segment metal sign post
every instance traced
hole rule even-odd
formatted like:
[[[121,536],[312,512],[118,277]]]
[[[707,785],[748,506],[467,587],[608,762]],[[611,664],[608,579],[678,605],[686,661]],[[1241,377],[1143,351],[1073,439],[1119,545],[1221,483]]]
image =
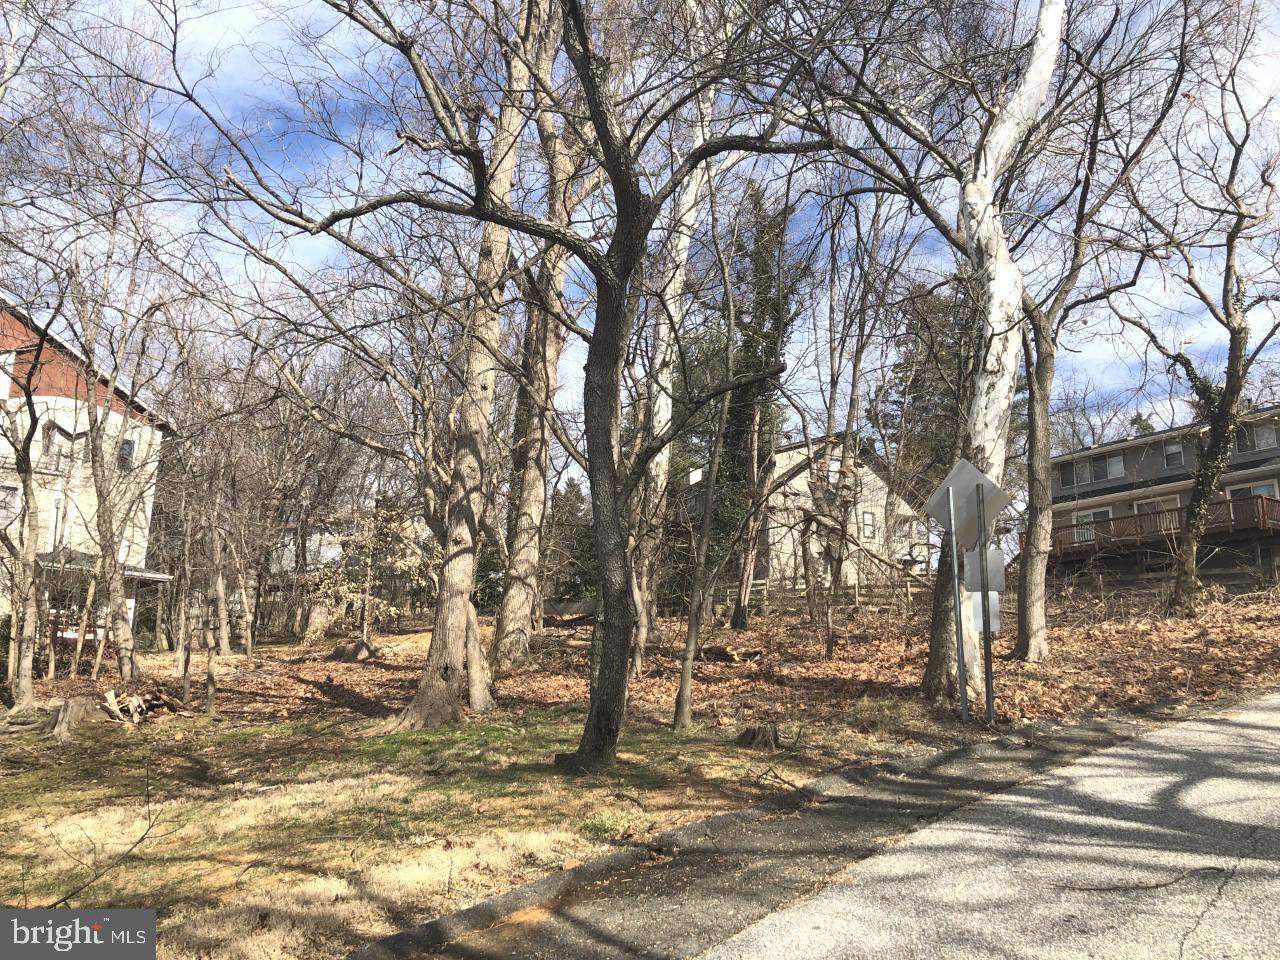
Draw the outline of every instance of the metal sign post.
[[[925,505],[926,513],[943,526],[949,538],[953,560],[953,592],[961,716],[968,719],[968,693],[964,641],[964,592],[980,592],[987,722],[994,720],[994,691],[992,658],[991,591],[1004,589],[1004,569],[1001,553],[989,547],[993,531],[988,528],[988,517],[995,518],[1010,502],[1010,497],[989,477],[964,459],[959,459]],[[963,589],[961,585],[961,548],[971,552],[965,559]]]
[[[957,651],[956,655],[961,718],[967,722],[969,713],[962,616],[961,562],[956,533],[954,510],[954,489],[947,487],[947,512],[949,536],[953,561],[952,579],[953,583],[954,622]]]
[[[985,688],[986,704],[986,720],[989,726],[994,723],[994,695],[990,589],[988,563],[988,553],[989,533],[986,520],[986,499],[985,490],[980,483],[976,488],[978,520],[980,535],[978,550],[980,572],[982,631]]]

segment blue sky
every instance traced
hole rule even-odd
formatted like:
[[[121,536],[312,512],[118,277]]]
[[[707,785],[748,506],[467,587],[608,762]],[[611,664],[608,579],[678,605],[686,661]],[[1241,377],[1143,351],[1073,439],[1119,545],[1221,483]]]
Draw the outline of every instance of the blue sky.
[[[235,121],[263,121],[271,110],[291,106],[285,92],[270,78],[285,67],[305,75],[307,54],[296,46],[299,25],[333,23],[338,18],[315,2],[260,3],[231,0],[203,0],[183,8],[188,14],[183,33],[184,65],[192,76],[208,65],[214,72],[199,85],[202,93],[223,115]],[[1064,338],[1060,364],[1063,375],[1089,379],[1104,388],[1126,387],[1139,380],[1148,351],[1142,334],[1114,320],[1104,320],[1079,333],[1069,332]],[[1184,335],[1194,338],[1190,350],[1210,357],[1222,348],[1223,336],[1177,284],[1152,270],[1133,300],[1143,308],[1144,315],[1161,321],[1174,320]],[[345,163],[330,144],[296,135],[274,135],[268,123],[255,139],[255,150],[269,163],[308,171],[332,162]],[[585,344],[571,335],[561,362],[561,406],[568,411],[578,409]],[[292,261],[309,270],[320,266],[332,257],[336,247],[324,238],[297,237],[283,245]],[[919,262],[943,272],[951,270],[952,251],[934,234],[927,234],[919,250]],[[813,365],[812,341],[798,335],[792,346],[793,369],[801,381]],[[351,35],[341,27],[314,34],[322,47],[344,53],[355,51]],[[1167,403],[1151,402],[1158,416],[1171,416]],[[234,256],[227,254],[226,270],[236,270]],[[387,147],[395,142],[392,129],[385,132]],[[1274,67],[1273,60],[1259,67],[1260,74]],[[804,229],[803,214],[797,220],[796,229]],[[1268,22],[1274,28],[1276,14],[1272,10]]]

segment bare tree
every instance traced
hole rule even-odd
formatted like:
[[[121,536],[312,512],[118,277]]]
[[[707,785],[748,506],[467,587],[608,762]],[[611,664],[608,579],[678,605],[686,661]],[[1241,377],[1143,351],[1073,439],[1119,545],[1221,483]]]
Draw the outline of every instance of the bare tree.
[[[1005,177],[1013,170],[1049,96],[1063,40],[1067,4],[1061,0],[1042,0],[1033,24],[1014,14],[981,34],[958,23],[972,14],[918,6],[888,9],[858,24],[871,35],[858,47],[829,46],[826,53],[833,68],[813,76],[833,112],[856,120],[853,128],[837,127],[842,155],[913,201],[931,224],[963,258],[971,274],[979,309],[980,359],[972,385],[963,448],[971,461],[998,482],[1002,479],[1020,350],[1024,277],[1012,255],[1003,204]],[[933,638],[923,687],[929,696],[955,695],[953,645],[941,630]],[[964,604],[966,644],[976,651],[976,627],[970,602]],[[970,656],[971,682],[977,686],[979,657]],[[924,104],[947,103],[947,108],[924,112]],[[947,202],[956,204],[958,226],[948,211]]]
[[[1016,656],[1033,662],[1049,657],[1045,615],[1046,577],[1052,531],[1049,411],[1059,343],[1067,326],[1103,306],[1109,296],[1135,286],[1145,265],[1145,253],[1131,246],[1136,213],[1125,201],[1126,183],[1148,153],[1161,147],[1160,134],[1181,101],[1188,68],[1201,48],[1199,20],[1210,12],[1173,4],[1077,15],[1071,20],[1075,55],[1065,64],[1051,110],[1040,126],[1053,129],[1058,156],[1027,171],[1012,194],[1024,210],[1045,211],[1015,222],[1013,248],[1027,258],[1055,265],[1047,282],[1037,276],[1023,295],[1027,326],[1023,333],[1028,395],[1028,484],[1025,540],[1020,561]]]
[[[647,153],[690,95],[708,83],[737,83],[745,63],[756,62],[767,71],[772,65],[751,19],[697,60],[681,49],[639,64],[654,74],[645,83],[629,77],[628,88],[651,91],[639,100],[620,91],[613,62],[601,50],[617,55],[638,36],[652,36],[638,16],[598,19],[575,0],[561,0],[561,47],[572,80],[573,100],[559,104],[556,111],[579,125],[579,135],[593,143],[609,187],[604,233],[599,241],[540,214],[506,203],[496,158],[466,120],[463,94],[436,63],[426,38],[446,21],[434,11],[393,11],[374,2],[333,4],[338,16],[405,66],[428,113],[407,119],[399,140],[415,171],[432,162],[432,184],[375,183],[357,186],[358,200],[324,212],[314,211],[208,111],[236,154],[238,166],[228,174],[229,190],[278,221],[349,243],[348,226],[367,216],[397,208],[438,212],[565,248],[589,270],[595,289],[595,320],[587,352],[583,408],[603,607],[598,678],[579,751],[563,760],[569,767],[594,768],[610,765],[623,719],[635,608],[626,519],[631,478],[619,472],[620,378],[631,333],[630,284],[647,251],[649,234],[661,210],[688,177],[706,161],[732,151],[791,153],[823,149],[829,140],[793,136],[783,118],[802,114],[787,105],[789,76],[782,72],[772,104],[761,110],[757,94],[725,96],[726,112],[712,124],[717,133],[668,163],[669,173],[647,190],[641,175],[654,168]],[[447,636],[437,633],[421,692],[400,723],[411,727],[452,714],[451,698],[438,696],[463,681],[464,653],[456,630]],[[466,13],[469,22],[513,60],[527,56],[523,13],[516,26]],[[461,499],[453,501],[462,541],[446,536],[445,552],[473,550],[476,511]],[[462,450],[453,471],[470,494],[480,482],[478,450]],[[636,463],[641,468],[671,438],[665,435]],[[199,104],[190,87],[173,89]],[[488,380],[468,378],[482,388]]]
[[[571,253],[563,246],[551,245],[542,252],[535,267],[527,269],[523,279],[527,316],[523,345],[516,416],[513,428],[512,490],[508,524],[508,556],[502,602],[495,627],[496,661],[505,667],[527,655],[531,637],[541,630],[541,579],[542,543],[553,435],[554,400],[558,381],[558,364],[572,324],[565,290]],[[544,166],[547,221],[569,228],[577,210],[601,182],[598,167],[594,175],[582,176],[591,143],[568,118],[557,114],[554,77],[561,18],[549,17],[536,47],[533,84],[534,118]]]
[[[1174,375],[1187,381],[1194,406],[1206,428],[1198,441],[1199,451],[1168,609],[1175,614],[1192,615],[1198,610],[1201,596],[1198,568],[1199,547],[1209,520],[1209,506],[1232,454],[1244,392],[1253,366],[1280,329],[1280,282],[1280,221],[1277,217],[1277,175],[1280,147],[1272,116],[1273,99],[1259,94],[1251,78],[1251,62],[1264,42],[1259,9],[1246,5],[1230,16],[1222,12],[1208,34],[1208,61],[1196,67],[1195,89],[1176,125],[1165,131],[1161,153],[1127,180],[1128,198],[1142,217],[1141,242],[1225,342],[1225,355],[1194,356],[1189,349],[1191,339],[1178,324],[1149,320],[1150,305],[1137,292],[1111,297],[1112,308],[1144,337]]]

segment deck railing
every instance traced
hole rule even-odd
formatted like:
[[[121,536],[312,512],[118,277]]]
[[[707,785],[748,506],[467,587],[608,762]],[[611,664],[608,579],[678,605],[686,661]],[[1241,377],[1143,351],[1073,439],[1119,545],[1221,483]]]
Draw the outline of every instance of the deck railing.
[[[1057,527],[1053,530],[1051,550],[1056,551],[1096,551],[1153,541],[1170,541],[1177,538],[1186,528],[1186,508],[1181,508],[1103,519]],[[1216,502],[1209,505],[1206,533],[1229,533],[1239,531],[1280,531],[1280,499],[1257,495],[1249,497]]]

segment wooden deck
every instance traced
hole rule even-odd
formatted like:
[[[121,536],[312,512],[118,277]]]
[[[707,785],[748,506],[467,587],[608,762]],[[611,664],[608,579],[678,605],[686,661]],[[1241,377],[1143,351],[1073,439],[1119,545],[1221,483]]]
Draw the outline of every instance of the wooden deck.
[[[1173,543],[1186,528],[1186,507],[1055,527],[1050,551],[1057,553],[1119,551],[1154,543]],[[1280,499],[1263,496],[1250,497],[1213,503],[1209,507],[1209,521],[1205,534],[1214,535],[1254,532],[1261,533],[1280,533]]]

